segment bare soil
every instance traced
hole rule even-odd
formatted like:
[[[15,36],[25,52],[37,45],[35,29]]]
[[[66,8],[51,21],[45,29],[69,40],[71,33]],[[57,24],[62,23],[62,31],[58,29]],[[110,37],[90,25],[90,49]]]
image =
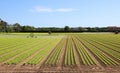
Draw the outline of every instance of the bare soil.
[[[92,67],[94,66],[90,67],[86,66],[85,68],[85,66],[81,68],[83,69],[78,68],[77,66],[75,67],[60,67],[63,69],[58,70],[57,67],[47,67],[43,69],[44,68],[35,69],[35,66],[21,66],[18,68],[14,69],[14,72],[13,69],[15,66],[16,65],[3,65],[5,66],[0,66],[0,73],[120,73],[120,66],[116,67],[105,67],[104,70],[100,69],[97,67]]]

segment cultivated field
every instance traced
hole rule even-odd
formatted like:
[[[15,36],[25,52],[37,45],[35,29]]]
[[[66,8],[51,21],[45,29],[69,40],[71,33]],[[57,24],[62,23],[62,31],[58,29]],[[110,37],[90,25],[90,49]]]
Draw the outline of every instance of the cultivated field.
[[[1,33],[0,36],[0,73],[30,73],[56,73],[120,73],[120,34],[114,35],[116,34],[106,33],[100,33],[102,34],[96,33],[71,33],[55,33],[51,35],[49,35],[46,33],[36,33],[34,38],[28,37],[29,33],[11,33],[7,34]]]

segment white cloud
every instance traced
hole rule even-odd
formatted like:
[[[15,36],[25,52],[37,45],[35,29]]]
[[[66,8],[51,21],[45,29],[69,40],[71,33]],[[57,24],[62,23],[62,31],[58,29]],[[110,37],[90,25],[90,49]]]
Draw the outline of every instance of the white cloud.
[[[35,6],[33,10],[37,11],[38,12],[53,12],[54,10],[50,8],[37,6],[36,7]]]
[[[69,8],[60,8],[55,10],[58,12],[70,12],[75,11],[75,9]]]
[[[56,9],[45,7],[39,6],[37,6],[32,9],[29,10],[32,12],[71,12],[76,10],[77,9],[69,8],[56,8]]]

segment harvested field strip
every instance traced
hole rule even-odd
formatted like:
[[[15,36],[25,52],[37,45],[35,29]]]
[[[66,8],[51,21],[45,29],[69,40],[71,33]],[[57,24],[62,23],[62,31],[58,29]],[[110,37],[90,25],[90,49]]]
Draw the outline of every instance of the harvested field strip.
[[[61,54],[66,42],[66,39],[64,38],[60,41],[62,42],[59,42],[57,46],[56,46],[54,50],[49,57],[45,63],[45,64],[52,65],[57,65],[59,61]]]
[[[62,38],[58,38],[54,39],[54,40],[50,42],[49,41],[50,45],[48,45],[45,47],[44,48],[44,49],[40,51],[40,52],[27,62],[27,64],[34,64],[35,65],[39,63],[49,52],[49,51],[53,49],[55,45],[59,44],[58,43],[61,39]]]

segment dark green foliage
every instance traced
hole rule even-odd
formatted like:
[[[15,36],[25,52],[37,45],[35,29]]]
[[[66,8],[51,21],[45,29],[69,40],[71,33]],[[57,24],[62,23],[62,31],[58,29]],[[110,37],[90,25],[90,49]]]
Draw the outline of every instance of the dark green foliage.
[[[13,28],[15,32],[20,32],[21,30],[21,25],[19,23],[15,23],[14,25],[13,23]]]
[[[50,35],[53,33],[50,31],[47,33]]]
[[[65,26],[64,29],[64,31],[69,31],[70,30],[69,26]]]
[[[0,19],[0,32],[6,32],[7,26],[7,22],[4,21]]]
[[[66,26],[62,28],[58,27],[41,27],[35,28],[34,26],[24,25],[26,26],[21,26],[21,24],[17,23],[11,25],[7,23],[7,22],[0,19],[0,32],[45,32],[50,34],[52,34],[47,31],[58,32],[115,32],[115,34],[118,34],[120,31],[120,27],[72,27]]]

